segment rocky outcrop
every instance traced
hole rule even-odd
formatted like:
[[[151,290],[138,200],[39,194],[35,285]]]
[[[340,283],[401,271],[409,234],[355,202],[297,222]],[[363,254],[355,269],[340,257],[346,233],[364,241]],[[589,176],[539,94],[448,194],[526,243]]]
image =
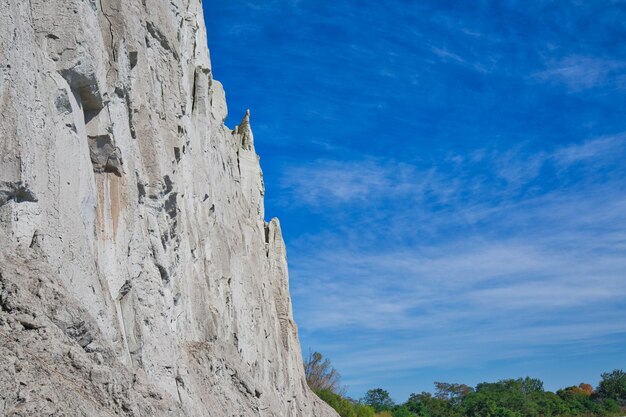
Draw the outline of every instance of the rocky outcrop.
[[[278,221],[264,222],[264,185],[247,113],[233,132],[223,125],[227,113],[223,89],[212,75],[200,2],[196,0],[0,0],[0,415],[13,416],[336,416],[306,386],[297,331],[291,311],[285,250]]]

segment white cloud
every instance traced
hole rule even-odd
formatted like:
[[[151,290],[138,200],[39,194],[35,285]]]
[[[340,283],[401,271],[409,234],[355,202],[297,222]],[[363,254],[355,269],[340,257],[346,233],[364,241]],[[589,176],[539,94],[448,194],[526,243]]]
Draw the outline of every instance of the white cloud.
[[[532,153],[520,146],[504,151],[477,149],[467,158],[450,154],[435,166],[413,165],[375,159],[348,161],[318,160],[305,165],[287,166],[281,180],[282,198],[292,204],[326,209],[354,204],[370,208],[402,199],[409,206],[432,204],[453,206],[458,219],[470,223],[474,223],[494,214],[493,210],[507,204],[522,188],[540,177],[545,167],[553,168],[552,179],[557,181],[567,177],[567,170],[574,165],[586,164],[594,169],[611,161],[615,162],[626,153],[626,134],[616,134],[567,145],[552,150]]]
[[[617,135],[598,138],[580,144],[576,144],[562,148],[553,153],[553,157],[559,165],[570,165],[574,163],[601,158],[611,157],[615,157],[623,152],[626,147],[626,134],[621,134]]]
[[[284,189],[294,195],[294,201],[312,206],[331,205],[349,202],[359,202],[376,199],[383,197],[395,197],[402,194],[419,192],[421,187],[419,179],[421,174],[416,171],[415,167],[404,164],[389,163],[384,166],[373,160],[346,162],[321,160],[307,166],[298,166],[290,167],[289,172],[282,178],[282,185]]]
[[[336,353],[334,361],[344,372],[347,383],[369,384],[361,370],[366,369],[369,376],[423,367],[481,364],[510,357],[522,360],[549,346],[572,345],[590,352],[609,342],[614,335],[626,333],[626,325],[619,317],[626,313],[626,202],[624,169],[613,163],[622,160],[625,152],[624,135],[603,137],[531,155],[522,147],[503,152],[479,150],[470,158],[449,157],[435,169],[371,160],[345,163],[321,161],[291,171],[283,186],[303,204],[324,207],[330,217],[345,211],[352,223],[319,235],[309,235],[290,243],[290,262],[297,317],[304,335],[320,331],[355,336],[349,339],[352,349],[321,346],[314,348]],[[574,185],[553,186],[533,195],[520,194],[518,190],[541,176],[543,167],[553,167],[553,181],[580,165],[591,167],[584,178]],[[507,183],[497,190],[488,178],[505,178]],[[598,169],[606,166],[616,170],[612,177]],[[473,175],[478,165],[487,179]],[[331,195],[336,204],[318,201]],[[341,356],[341,351],[350,351],[351,355]]]
[[[572,55],[557,61],[551,61],[547,63],[547,68],[540,72],[534,73],[534,78],[541,81],[553,83],[563,84],[569,88],[571,92],[577,92],[593,88],[611,85],[615,87],[619,86],[617,82],[620,75],[623,75],[626,70],[626,62],[587,56]]]
[[[466,62],[462,57],[450,51],[444,47],[432,47],[431,50],[434,54],[440,58],[445,61],[454,61],[462,64]]]

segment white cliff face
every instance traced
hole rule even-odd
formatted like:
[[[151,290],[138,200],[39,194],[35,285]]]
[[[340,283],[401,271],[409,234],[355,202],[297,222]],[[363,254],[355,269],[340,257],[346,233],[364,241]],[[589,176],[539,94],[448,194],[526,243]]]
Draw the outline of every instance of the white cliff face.
[[[292,318],[285,249],[278,221],[264,222],[264,187],[248,115],[233,132],[223,125],[227,113],[223,89],[212,77],[201,4],[198,0],[0,0],[0,415],[15,416],[53,415],[58,416],[333,416],[337,415],[306,388],[296,325]]]

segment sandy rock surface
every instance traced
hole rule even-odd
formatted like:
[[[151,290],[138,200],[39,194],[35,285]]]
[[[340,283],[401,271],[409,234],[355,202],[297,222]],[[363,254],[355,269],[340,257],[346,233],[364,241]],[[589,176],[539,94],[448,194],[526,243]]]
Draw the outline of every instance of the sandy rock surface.
[[[223,123],[227,113],[223,87],[212,77],[201,2],[193,0],[0,0],[0,416],[337,416],[308,390],[304,379],[300,345],[292,315],[285,249],[278,220],[266,222],[263,204],[264,187],[248,113],[232,132]]]

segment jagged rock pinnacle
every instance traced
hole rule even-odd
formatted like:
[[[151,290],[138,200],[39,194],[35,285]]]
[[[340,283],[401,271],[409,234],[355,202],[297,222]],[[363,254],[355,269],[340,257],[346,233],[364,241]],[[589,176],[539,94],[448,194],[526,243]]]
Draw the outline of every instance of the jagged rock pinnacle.
[[[249,150],[254,150],[254,139],[250,124],[250,111],[251,110],[247,109],[245,114],[240,123],[235,129],[235,133],[238,137],[238,141],[242,149]]]

